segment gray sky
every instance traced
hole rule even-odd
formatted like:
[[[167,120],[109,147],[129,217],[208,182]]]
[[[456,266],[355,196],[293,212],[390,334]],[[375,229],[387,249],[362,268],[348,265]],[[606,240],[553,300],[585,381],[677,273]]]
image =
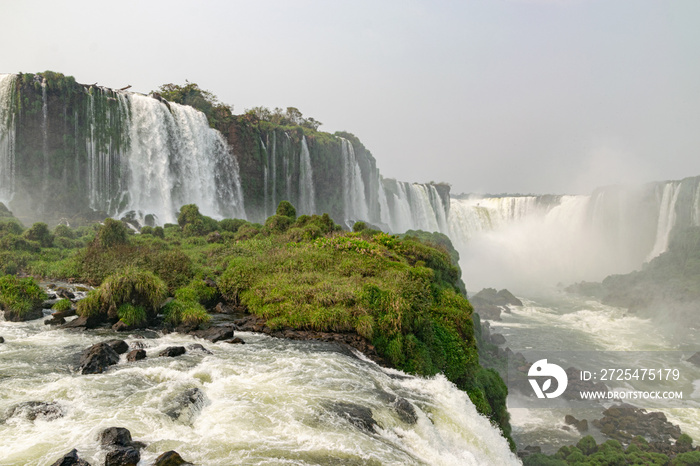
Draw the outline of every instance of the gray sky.
[[[682,178],[700,174],[700,0],[523,0],[445,1],[378,0],[210,1],[0,1],[0,72],[36,72],[48,69],[75,76],[78,81],[118,88],[131,84],[133,90],[146,93],[165,83],[195,82],[241,112],[253,106],[294,107],[324,123],[320,130],[345,130],[356,134],[374,154],[383,175],[407,181],[447,181],[455,192],[587,193],[599,185]]]

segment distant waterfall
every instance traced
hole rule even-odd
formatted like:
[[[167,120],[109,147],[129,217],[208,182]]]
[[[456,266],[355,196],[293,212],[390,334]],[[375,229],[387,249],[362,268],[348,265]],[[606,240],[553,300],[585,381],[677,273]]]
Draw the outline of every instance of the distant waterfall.
[[[15,179],[15,118],[13,110],[14,93],[16,76],[11,74],[4,74],[0,76],[0,202],[7,204],[11,201],[14,195]]]
[[[310,215],[316,213],[315,197],[313,175],[309,150],[307,145],[306,138],[302,137],[300,157],[299,190],[299,205],[300,213]]]
[[[353,219],[369,220],[369,210],[367,206],[367,201],[365,193],[365,188],[360,167],[357,161],[352,143],[346,139],[340,137],[343,162],[343,186],[344,198],[345,220]]]
[[[124,160],[128,172],[126,186],[128,201],[125,210],[156,214],[159,222],[170,223],[176,221],[176,213],[182,205],[193,203],[198,205],[203,214],[218,217],[244,217],[237,163],[231,155],[227,144],[220,133],[210,128],[204,114],[191,107],[170,103],[169,107],[155,99],[130,93],[131,115],[129,125],[129,147]]]
[[[657,228],[656,239],[653,247],[646,259],[647,261],[652,259],[666,250],[668,246],[669,238],[671,231],[675,224],[676,218],[676,214],[675,209],[680,191],[680,183],[674,183],[670,182],[663,185]]]
[[[447,213],[450,207],[445,205],[435,186],[430,184],[425,184],[402,182],[391,179],[383,179],[384,191],[389,212],[388,223],[392,231],[399,233],[412,229],[420,229],[426,231],[448,233]]]

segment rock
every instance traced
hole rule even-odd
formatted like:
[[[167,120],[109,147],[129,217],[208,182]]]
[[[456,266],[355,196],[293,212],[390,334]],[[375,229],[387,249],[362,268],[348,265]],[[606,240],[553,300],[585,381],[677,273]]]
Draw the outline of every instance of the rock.
[[[72,300],[75,299],[75,295],[69,290],[63,287],[60,287],[56,289],[56,295],[61,298],[66,299]]]
[[[499,345],[505,344],[507,341],[505,337],[501,334],[496,333],[491,335],[490,339],[492,344]]]
[[[687,361],[699,367],[700,367],[700,352],[697,352],[691,356]]]
[[[89,462],[80,459],[75,448],[71,451],[62,458],[53,463],[51,466],[90,466]]]
[[[367,432],[372,433],[375,431],[375,427],[378,425],[372,416],[372,412],[370,408],[347,402],[337,402],[326,405],[326,409],[344,418],[357,427]]]
[[[130,326],[123,322],[123,321],[119,320],[111,327],[113,331],[120,332],[124,332],[133,330],[133,327]]]
[[[405,399],[398,396],[394,404],[394,408],[398,415],[401,420],[406,423],[412,425],[416,423],[418,418],[415,409],[412,404]]]
[[[162,454],[157,458],[153,464],[153,466],[177,466],[192,465],[190,463],[182,459],[182,458],[177,452],[173,451],[169,451]]]
[[[67,310],[61,311],[57,311],[51,314],[53,318],[63,317],[63,318],[76,315],[76,311],[75,309],[71,307],[72,308]]]
[[[43,317],[43,308],[40,304],[38,306],[26,312],[21,315],[14,311],[6,309],[3,310],[4,314],[4,320],[11,322],[19,322],[33,320]]]
[[[588,431],[588,422],[586,419],[580,420],[576,419],[573,415],[565,415],[565,422],[567,425],[571,425],[575,427],[579,432],[584,432]]]
[[[104,372],[108,366],[116,364],[119,362],[119,356],[110,345],[103,343],[98,343],[89,348],[82,353],[79,364],[79,369],[82,374],[95,374]]]
[[[165,413],[174,420],[186,424],[191,424],[195,417],[202,409],[207,401],[207,399],[203,391],[197,387],[193,387],[186,390],[172,400]]]
[[[1,335],[0,337],[0,343],[4,343],[5,341],[3,337]]]
[[[213,354],[213,353],[200,344],[191,344],[186,347],[188,351],[197,351],[202,352],[206,354]]]
[[[46,325],[64,325],[66,322],[65,318],[61,317],[52,316],[52,318],[45,320],[44,323]]]
[[[236,337],[234,338],[229,340],[225,340],[226,343],[235,344],[245,344],[245,341],[238,337]]]
[[[92,316],[88,317],[84,316],[81,316],[63,325],[63,328],[83,328],[92,329],[98,327],[103,321],[102,317],[96,316]]]
[[[234,330],[232,326],[213,326],[209,328],[204,330],[198,330],[190,332],[191,335],[204,339],[208,340],[213,343],[223,340],[232,339],[234,335]]]
[[[129,352],[126,357],[127,361],[132,362],[138,361],[147,358],[146,351],[142,349],[136,349]]]
[[[5,416],[0,421],[4,422],[8,419],[14,417],[20,417],[32,421],[36,420],[38,418],[47,421],[49,421],[60,418],[64,416],[64,411],[60,404],[53,402],[28,401],[17,404],[9,408]]]
[[[101,445],[105,447],[117,447],[115,446],[129,447],[134,445],[130,432],[128,429],[121,427],[110,427],[105,429],[100,433],[99,438]]]
[[[129,349],[129,345],[123,340],[116,339],[112,339],[105,342],[107,344],[118,354],[122,354],[126,353]]]
[[[185,347],[181,346],[171,346],[161,351],[158,355],[160,357],[176,357],[182,355],[186,353],[186,351]]]
[[[137,466],[140,460],[140,454],[137,448],[131,447],[116,447],[107,453],[105,460],[105,466]]]
[[[220,302],[214,307],[213,311],[217,313],[226,314],[235,314],[236,310],[232,307]]]

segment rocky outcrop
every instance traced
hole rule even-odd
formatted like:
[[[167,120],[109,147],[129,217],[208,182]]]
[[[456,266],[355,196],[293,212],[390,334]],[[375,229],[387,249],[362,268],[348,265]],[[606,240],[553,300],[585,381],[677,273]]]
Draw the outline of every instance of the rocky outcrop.
[[[17,404],[8,409],[4,416],[0,420],[0,424],[11,418],[22,418],[31,421],[38,419],[46,421],[49,421],[60,418],[64,416],[64,411],[61,405],[55,402],[28,401]]]
[[[122,354],[126,353],[129,349],[129,345],[123,340],[115,339],[114,339],[104,342],[108,345],[118,354]]]
[[[207,329],[192,331],[188,333],[199,338],[205,339],[213,343],[220,341],[229,339],[233,338],[234,334],[234,326],[213,326]]]
[[[371,409],[357,404],[346,402],[333,402],[331,403],[326,403],[324,406],[328,411],[347,420],[356,427],[368,433],[374,433],[375,429],[378,425],[375,419],[373,418]]]
[[[580,420],[576,419],[573,415],[566,415],[564,422],[568,425],[570,425],[577,429],[580,432],[584,432],[588,431],[588,422],[586,419]]]
[[[509,312],[508,306],[521,306],[524,304],[509,291],[505,289],[498,291],[492,288],[485,288],[480,291],[469,299],[476,313],[480,315],[482,320],[500,320],[501,312]]]
[[[207,399],[203,391],[197,387],[193,387],[186,390],[171,401],[170,406],[166,409],[166,414],[174,420],[186,424],[191,424],[195,417],[199,414],[206,403]]]
[[[80,358],[79,367],[80,374],[96,374],[104,372],[110,365],[118,364],[119,360],[119,356],[115,350],[108,344],[103,342],[94,345],[83,352]]]
[[[71,451],[62,458],[53,463],[51,466],[91,466],[88,462],[79,458],[76,448]]]
[[[604,417],[591,423],[605,435],[619,441],[624,444],[628,444],[635,436],[641,436],[653,442],[667,443],[672,439],[677,439],[682,435],[679,427],[669,422],[663,412],[648,412],[643,409],[627,404],[621,404],[606,409],[603,413]]]
[[[161,351],[158,355],[160,357],[175,357],[180,356],[186,353],[186,351],[185,347],[181,346],[171,346]]]
[[[146,358],[147,356],[145,350],[141,349],[136,349],[129,352],[126,357],[127,361],[132,362],[138,361]]]
[[[136,466],[140,460],[140,450],[146,446],[141,442],[133,441],[129,430],[122,427],[110,427],[101,432],[99,438],[101,445],[108,450],[105,459],[105,466]]]
[[[157,458],[153,464],[153,466],[187,466],[193,464],[184,460],[177,452],[173,451],[169,451],[162,454]]]

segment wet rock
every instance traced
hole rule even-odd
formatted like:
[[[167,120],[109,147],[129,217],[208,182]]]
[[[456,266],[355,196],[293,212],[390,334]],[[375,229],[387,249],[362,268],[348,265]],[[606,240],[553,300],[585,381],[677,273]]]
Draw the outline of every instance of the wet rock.
[[[184,466],[193,464],[182,459],[182,458],[177,452],[173,451],[169,451],[162,454],[157,458],[153,464],[153,466]]]
[[[79,458],[76,448],[71,451],[62,458],[53,463],[51,466],[91,466],[88,462]]]
[[[133,442],[131,434],[128,429],[121,427],[110,427],[103,430],[99,435],[100,444],[105,447],[112,447],[121,446],[125,447],[134,446],[135,442]]]
[[[108,452],[105,458],[105,466],[137,466],[140,460],[140,454],[138,449],[133,447],[116,447]]]
[[[39,419],[49,421],[60,418],[64,416],[64,411],[60,404],[53,402],[27,401],[17,404],[8,409],[5,415],[0,419],[0,423],[14,417],[26,419],[32,421]]]
[[[0,337],[0,343],[4,343],[5,341],[3,337],[1,335]]]
[[[105,342],[107,344],[118,354],[122,354],[126,353],[129,349],[129,345],[123,340],[116,339],[112,339]]]
[[[158,355],[160,357],[176,357],[182,355],[186,353],[186,351],[185,347],[181,346],[171,346],[161,351]]]
[[[67,289],[63,287],[60,287],[56,289],[56,293],[55,294],[59,297],[65,299],[73,300],[76,298],[75,297],[74,293]]]
[[[604,417],[593,421],[592,424],[608,437],[615,439],[624,444],[629,444],[631,440],[638,435],[660,445],[671,446],[670,439],[677,439],[682,435],[679,427],[669,422],[664,414],[660,412],[654,412],[648,413],[644,410],[625,403],[608,408],[603,413]]]
[[[95,374],[104,372],[109,366],[119,363],[119,356],[110,345],[103,343],[98,343],[89,348],[82,353],[79,364],[79,369],[82,374]]]
[[[201,352],[212,355],[213,353],[200,344],[191,344],[186,347],[188,351]]]
[[[370,433],[374,433],[375,429],[378,425],[372,416],[372,412],[371,409],[357,404],[345,402],[337,402],[333,403],[330,403],[325,406],[331,412],[347,420],[352,424],[362,430]]]
[[[126,357],[127,361],[132,362],[138,361],[147,358],[146,351],[142,349],[136,349],[129,352]]]
[[[213,343],[220,341],[229,339],[233,338],[234,334],[234,330],[232,326],[213,326],[209,328],[204,330],[196,330],[188,333],[194,336],[204,339],[208,340]]]
[[[81,316],[63,325],[63,328],[74,329],[92,329],[97,327],[103,322],[103,318],[100,316],[92,316],[88,317],[84,316]]]
[[[506,338],[501,334],[496,333],[491,335],[490,339],[491,343],[495,344],[496,345],[501,345],[506,343]]]
[[[234,338],[229,340],[225,340],[226,343],[233,344],[245,344],[245,341],[238,337],[236,337]]]
[[[564,421],[568,425],[575,427],[579,432],[584,432],[588,431],[588,422],[586,419],[580,420],[576,419],[573,415],[566,415]]]
[[[2,310],[4,313],[4,320],[11,322],[20,322],[34,320],[43,317],[43,309],[41,305],[38,306],[22,314],[21,315],[14,311],[6,309]]]
[[[418,418],[415,409],[412,404],[405,399],[398,396],[394,404],[394,408],[398,415],[401,420],[406,423],[412,425],[416,423]]]
[[[213,311],[217,313],[226,314],[232,314],[236,313],[236,310],[232,307],[220,302],[214,307]]]
[[[700,367],[700,352],[697,352],[691,356],[687,361],[699,367]]]
[[[207,399],[203,391],[197,387],[193,387],[186,390],[182,393],[174,398],[166,409],[165,413],[174,420],[186,424],[191,424],[194,419],[201,411],[207,401]]]
[[[119,320],[111,327],[113,331],[120,332],[125,332],[130,331],[134,329],[134,327],[130,326],[123,322],[123,321]]]
[[[54,317],[63,317],[63,318],[72,316],[76,315],[76,310],[73,308],[62,311],[57,311],[51,314]]]
[[[45,320],[44,323],[46,325],[62,325],[66,323],[66,322],[65,318],[61,317],[52,316],[50,319]]]

